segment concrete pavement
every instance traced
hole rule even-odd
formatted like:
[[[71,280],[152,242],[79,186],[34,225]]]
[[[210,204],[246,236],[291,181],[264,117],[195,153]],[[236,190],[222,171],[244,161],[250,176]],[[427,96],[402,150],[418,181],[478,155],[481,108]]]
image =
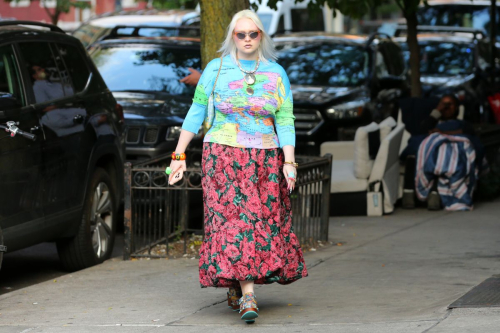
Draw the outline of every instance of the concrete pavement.
[[[200,289],[198,280],[197,259],[121,261],[117,258],[98,266],[0,296],[0,332],[200,332],[233,332],[237,330],[264,332],[457,332],[500,332],[500,308],[460,309],[448,310],[447,306],[476,285],[500,271],[500,201],[478,204],[473,212],[430,212],[423,209],[409,210],[397,209],[394,214],[378,218],[358,217],[332,218],[330,222],[330,239],[333,243],[342,242],[342,246],[329,246],[305,254],[310,276],[287,286],[276,285],[259,286],[256,290],[261,315],[253,325],[247,325],[226,306],[225,289]]]

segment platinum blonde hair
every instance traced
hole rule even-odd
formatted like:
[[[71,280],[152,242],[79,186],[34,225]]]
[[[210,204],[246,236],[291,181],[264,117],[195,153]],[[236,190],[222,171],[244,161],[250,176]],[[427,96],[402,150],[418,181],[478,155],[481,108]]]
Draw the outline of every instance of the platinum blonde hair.
[[[236,64],[236,59],[237,50],[236,45],[233,39],[233,32],[236,24],[240,19],[245,18],[251,19],[261,31],[261,38],[258,50],[259,57],[264,63],[272,60],[275,61],[278,57],[274,47],[274,43],[270,37],[266,32],[260,19],[256,13],[250,10],[243,10],[236,13],[233,17],[227,29],[226,37],[221,47],[217,52],[220,52],[222,57],[229,55]]]

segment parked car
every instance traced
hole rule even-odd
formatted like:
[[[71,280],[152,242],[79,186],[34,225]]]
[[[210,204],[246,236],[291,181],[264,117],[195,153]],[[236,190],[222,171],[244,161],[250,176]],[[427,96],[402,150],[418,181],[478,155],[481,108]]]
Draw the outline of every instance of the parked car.
[[[423,97],[440,97],[446,94],[455,94],[465,107],[465,119],[474,122],[479,122],[481,117],[488,105],[487,97],[488,87],[488,73],[489,67],[488,60],[484,54],[489,46],[481,39],[482,31],[464,28],[419,26],[418,42],[420,47],[420,68]],[[405,37],[397,37],[393,39],[402,47],[407,66],[409,62],[409,52]],[[406,27],[399,27],[395,34],[399,35],[405,31]]]
[[[106,37],[92,46],[89,51],[92,59],[95,63],[109,88],[114,96],[123,107],[126,127],[126,151],[127,159],[137,159],[152,158],[165,153],[173,151],[180,133],[183,120],[192,103],[195,88],[178,81],[190,73],[188,67],[201,71],[200,41],[196,38],[168,37],[159,37],[155,38],[141,37],[140,31],[149,27],[134,27],[128,36],[112,32]],[[201,145],[201,132],[195,137],[191,146]],[[126,26],[114,30],[122,29],[127,30]]]
[[[490,15],[491,1],[479,0],[469,1],[465,0],[436,0],[428,1],[427,5],[421,5],[417,12],[418,21],[420,25],[429,26],[437,26],[460,27],[478,29],[482,31],[485,36],[490,36]],[[500,38],[500,26],[497,18],[497,26],[496,35],[498,41]],[[497,16],[500,17],[500,7],[496,6]]]
[[[87,48],[104,37],[110,34],[113,29],[118,26],[128,26],[129,28],[140,26],[148,26],[152,28],[148,29],[141,29],[140,34],[145,37],[172,36],[178,35],[179,31],[172,29],[156,29],[153,27],[175,27],[179,26],[190,27],[199,27],[199,14],[193,10],[161,10],[151,9],[146,10],[119,12],[104,14],[100,16],[92,18],[85,22],[73,32],[73,36],[79,39],[86,48]],[[197,34],[199,37],[199,30],[192,29],[188,31],[190,35]],[[130,30],[122,32],[126,35],[130,35]]]
[[[24,21],[0,22],[0,127],[6,131],[0,141],[0,189],[0,226],[8,253],[43,242],[56,241],[61,264],[68,270],[82,269],[102,262],[111,256],[115,235],[118,206],[122,198],[123,188],[124,137],[122,111],[80,42],[75,38],[66,34],[56,26],[41,23]]]
[[[339,34],[299,33],[274,38],[279,54],[278,63],[284,67],[291,82],[294,101],[294,110],[298,153],[319,154],[319,145],[325,141],[345,140],[352,139],[356,128],[372,121],[379,121],[396,112],[398,99],[408,93],[404,61],[401,48],[387,36],[377,34],[369,37]]]

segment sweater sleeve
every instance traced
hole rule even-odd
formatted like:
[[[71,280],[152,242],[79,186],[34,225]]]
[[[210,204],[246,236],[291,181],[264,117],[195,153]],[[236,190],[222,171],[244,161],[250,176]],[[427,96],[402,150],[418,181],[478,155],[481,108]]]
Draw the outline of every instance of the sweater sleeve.
[[[278,81],[277,90],[278,110],[276,112],[276,129],[281,149],[284,145],[290,145],[295,146],[295,130],[294,123],[295,117],[293,113],[293,98],[288,77],[285,71],[281,67],[281,76]]]
[[[205,118],[208,103],[208,99],[211,93],[220,64],[220,58],[212,60],[208,63],[200,78],[196,88],[192,104],[183,122],[182,128],[193,133],[197,134]]]

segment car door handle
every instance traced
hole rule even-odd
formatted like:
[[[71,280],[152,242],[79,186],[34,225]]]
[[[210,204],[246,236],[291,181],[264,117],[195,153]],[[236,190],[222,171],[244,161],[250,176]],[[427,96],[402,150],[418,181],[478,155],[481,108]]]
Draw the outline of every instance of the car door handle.
[[[79,114],[77,114],[73,119],[74,123],[82,123],[83,121],[83,116]]]

